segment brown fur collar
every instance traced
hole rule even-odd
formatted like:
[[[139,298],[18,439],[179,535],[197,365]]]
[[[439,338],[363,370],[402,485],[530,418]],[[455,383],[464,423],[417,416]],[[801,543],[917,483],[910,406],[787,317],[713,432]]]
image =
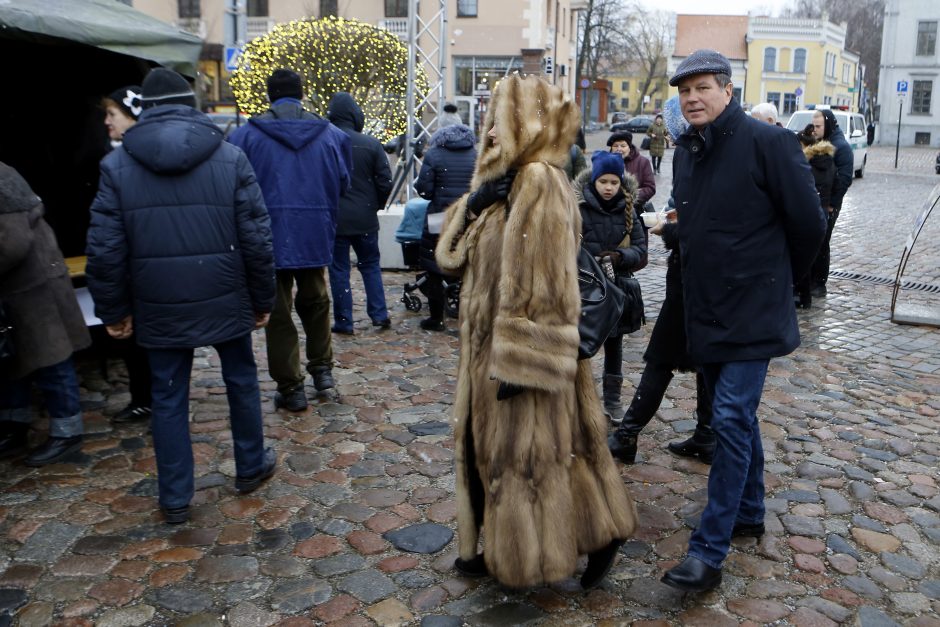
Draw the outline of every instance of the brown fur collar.
[[[829,141],[821,140],[808,146],[803,146],[803,152],[807,160],[811,159],[816,156],[824,155],[835,156],[835,148]]]
[[[475,189],[484,182],[499,178],[512,169],[517,169],[526,164],[540,161],[562,168],[568,163],[570,151],[580,122],[580,114],[576,104],[559,88],[534,75],[523,78],[516,73],[501,80],[497,85],[482,127],[482,143],[471,188]],[[495,125],[499,134],[499,144],[495,145],[486,133]]]

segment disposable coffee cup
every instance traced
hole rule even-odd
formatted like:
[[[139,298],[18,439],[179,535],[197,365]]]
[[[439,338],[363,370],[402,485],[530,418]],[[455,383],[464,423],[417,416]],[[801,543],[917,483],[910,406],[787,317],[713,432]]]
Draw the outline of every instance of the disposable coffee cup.
[[[660,221],[660,217],[659,213],[655,212],[645,212],[640,214],[645,226],[649,228],[655,227]]]

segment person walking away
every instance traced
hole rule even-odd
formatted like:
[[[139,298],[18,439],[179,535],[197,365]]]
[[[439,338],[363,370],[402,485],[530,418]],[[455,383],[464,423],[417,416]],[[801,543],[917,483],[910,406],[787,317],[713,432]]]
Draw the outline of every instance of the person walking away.
[[[647,257],[647,244],[644,229],[633,208],[633,199],[636,192],[636,182],[632,175],[625,175],[623,160],[618,154],[599,151],[592,158],[592,169],[583,171],[577,178],[574,189],[580,212],[582,225],[581,246],[597,259],[609,258],[617,275],[628,276],[646,265]],[[621,404],[623,349],[623,334],[615,333],[604,342],[603,392],[602,397],[605,414],[609,420],[619,420],[624,412]]]
[[[688,354],[682,288],[681,259],[678,243],[678,225],[676,221],[676,212],[673,208],[666,212],[667,220],[651,228],[649,232],[662,237],[665,246],[670,252],[667,262],[665,297],[644,354],[645,366],[631,402],[618,427],[608,438],[608,445],[613,456],[626,464],[635,464],[638,447],[638,436],[658,411],[675,371],[696,372],[696,427],[692,436],[683,441],[669,443],[667,449],[680,456],[697,457],[705,464],[711,464],[714,452],[715,438],[711,428],[711,400],[702,375],[696,368]]]
[[[831,212],[832,193],[835,186],[836,172],[834,161],[835,148],[831,143],[823,139],[816,140],[814,124],[810,123],[797,136],[803,148],[803,152],[811,167],[814,179],[815,186],[822,207],[828,216]],[[802,277],[796,279],[794,293],[797,307],[807,309],[811,307],[812,299],[812,285],[811,276],[808,272]]]
[[[647,130],[646,134],[650,137],[649,151],[652,163],[652,167],[655,174],[660,174],[661,162],[666,150],[669,138],[669,134],[664,122],[662,115],[658,114],[654,117],[654,121]]]
[[[364,118],[362,110],[349,93],[339,91],[331,98],[327,113],[330,122],[349,136],[352,149],[352,176],[350,189],[340,198],[337,216],[337,229],[332,262],[329,268],[330,285],[333,303],[333,333],[353,334],[353,302],[350,284],[350,247],[356,252],[357,267],[361,275],[366,295],[366,309],[374,327],[384,330],[391,326],[382,280],[378,239],[379,225],[377,212],[384,207],[392,188],[391,171],[381,143],[374,138],[362,133]]]
[[[831,209],[827,214],[827,228],[825,237],[811,269],[811,279],[812,283],[811,294],[815,297],[825,297],[827,293],[827,285],[831,258],[830,243],[835,224],[841,211],[844,197],[853,182],[854,170],[854,158],[852,148],[845,138],[832,111],[828,109],[816,110],[813,115],[814,134],[817,139],[824,139],[835,147],[834,163],[836,168],[836,182],[832,192]]]
[[[476,157],[475,138],[471,129],[460,123],[438,129],[432,136],[417,179],[414,185],[415,189],[421,197],[430,201],[426,212],[419,251],[420,266],[426,271],[426,280],[423,289],[428,301],[429,317],[419,322],[422,329],[433,331],[445,331],[444,317],[445,303],[444,276],[434,257],[434,251],[437,244],[445,209],[468,191],[473,174]]]
[[[790,354],[799,344],[799,332],[792,297],[793,277],[800,277],[810,265],[825,232],[825,221],[809,167],[792,132],[748,117],[732,96],[731,63],[717,51],[698,49],[681,62],[669,83],[678,88],[682,111],[691,128],[676,139],[673,187],[677,213],[689,357],[700,366],[712,400],[712,425],[717,441],[708,481],[708,500],[697,529],[691,535],[687,558],[664,574],[661,581],[680,590],[695,592],[712,589],[721,583],[721,569],[734,535],[762,536],[764,511],[763,454],[757,411],[770,358]]]
[[[635,209],[638,215],[644,211],[644,207],[656,193],[656,184],[652,166],[647,158],[642,155],[632,142],[633,137],[631,132],[622,131],[614,133],[608,138],[607,145],[611,151],[621,154],[624,160],[626,172],[630,174],[637,180],[638,186],[634,204]]]
[[[571,147],[569,151],[569,159],[566,165],[565,170],[566,174],[570,180],[574,181],[575,178],[588,167],[585,155],[586,143],[583,128],[579,128],[577,134],[575,143]]]
[[[454,407],[459,553],[454,567],[463,575],[491,575],[505,587],[523,588],[566,579],[576,571],[579,554],[588,554],[587,567],[579,579],[585,588],[599,584],[614,562],[618,549],[636,528],[636,509],[605,445],[606,423],[593,381],[590,360],[578,360],[580,295],[576,263],[581,224],[574,191],[563,169],[579,123],[578,106],[560,89],[535,76],[510,75],[498,83],[486,114],[484,139],[469,193],[449,207],[435,254],[442,270],[462,273],[459,363]],[[481,526],[485,533],[485,553],[477,553]]]
[[[149,420],[151,415],[151,375],[146,350],[138,345],[133,335],[125,340],[116,340],[107,335],[105,336],[124,362],[128,373],[128,384],[130,395],[130,402],[112,417],[112,422],[119,423]],[[120,147],[125,132],[136,123],[142,111],[142,107],[140,99],[141,87],[137,85],[130,85],[117,89],[101,100],[101,105],[105,112],[104,124],[108,133],[112,149]]]
[[[317,393],[326,393],[335,387],[332,371],[333,359],[330,317],[330,299],[326,283],[326,270],[332,262],[336,231],[336,219],[340,198],[350,186],[352,159],[350,138],[328,121],[305,110],[302,105],[303,91],[300,75],[290,70],[278,68],[266,81],[271,108],[265,113],[252,118],[228,137],[228,141],[244,151],[255,172],[271,217],[277,284],[277,294],[270,322],[265,329],[269,371],[277,386],[274,401],[275,407],[298,413],[308,407],[300,359],[300,340],[291,314],[295,307],[305,334],[307,366]]]
[[[152,432],[157,464],[159,503],[168,524],[186,522],[194,489],[194,464],[189,428],[189,392],[194,348],[212,345],[219,356],[228,399],[236,473],[235,489],[243,494],[255,490],[275,472],[277,456],[264,444],[258,376],[252,348],[252,331],[265,325],[274,304],[274,266],[269,219],[251,165],[241,151],[223,141],[221,132],[204,113],[195,110],[196,99],[185,78],[170,70],[155,67],[145,78],[142,89],[143,112],[138,123],[125,133],[123,145],[102,159],[99,189],[92,206],[87,246],[87,278],[97,314],[115,337],[124,339],[134,333],[138,343],[147,350],[152,374]]]
[[[26,456],[25,465],[36,467],[61,461],[82,447],[83,423],[78,381],[72,361],[72,353],[90,346],[91,340],[73,289],[67,268],[53,232],[43,217],[45,206],[18,171],[0,162],[0,308],[7,319],[14,349],[12,357],[0,361],[0,460],[26,452],[29,428],[33,417],[30,409],[32,385],[40,389],[49,419],[49,438]]]

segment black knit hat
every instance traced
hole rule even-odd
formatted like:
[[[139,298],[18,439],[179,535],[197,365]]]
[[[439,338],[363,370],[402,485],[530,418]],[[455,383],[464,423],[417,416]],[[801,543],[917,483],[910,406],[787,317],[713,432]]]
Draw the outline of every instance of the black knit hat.
[[[196,99],[188,81],[175,71],[163,68],[155,68],[145,77],[142,87],[142,96],[143,108],[147,109],[157,106],[175,104],[196,107]]]
[[[267,88],[269,100],[272,103],[282,98],[288,97],[300,100],[303,98],[303,90],[300,76],[296,72],[286,69],[279,69],[274,71],[267,80]]]
[[[607,146],[610,147],[616,142],[620,141],[624,141],[630,146],[634,145],[632,144],[633,135],[628,131],[618,131],[611,134],[607,141]]]
[[[140,85],[128,85],[115,90],[106,97],[111,101],[127,116],[136,121],[142,111],[141,93],[142,89]]]
[[[707,49],[701,49],[695,51],[680,63],[675,73],[669,80],[669,85],[674,87],[678,85],[681,80],[689,76],[700,74],[725,74],[730,77],[732,72],[729,60],[719,52]]]

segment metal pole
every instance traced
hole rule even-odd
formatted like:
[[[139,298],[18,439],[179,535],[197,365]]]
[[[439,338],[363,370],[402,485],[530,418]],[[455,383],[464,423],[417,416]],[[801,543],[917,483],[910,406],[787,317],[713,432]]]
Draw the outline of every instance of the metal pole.
[[[411,0],[408,4],[408,23],[407,34],[409,45],[409,52],[407,62],[407,77],[406,100],[407,124],[405,132],[405,146],[400,158],[405,160],[405,168],[411,167],[414,151],[414,131],[416,114],[415,110],[416,96],[414,87],[416,74],[416,48],[418,0]],[[406,200],[410,200],[412,196],[412,181],[411,172],[405,171],[406,187]]]
[[[900,141],[901,117],[903,109],[903,97],[899,101],[899,114],[897,132],[896,146],[895,163],[894,167],[897,169],[898,165],[899,145]]]

